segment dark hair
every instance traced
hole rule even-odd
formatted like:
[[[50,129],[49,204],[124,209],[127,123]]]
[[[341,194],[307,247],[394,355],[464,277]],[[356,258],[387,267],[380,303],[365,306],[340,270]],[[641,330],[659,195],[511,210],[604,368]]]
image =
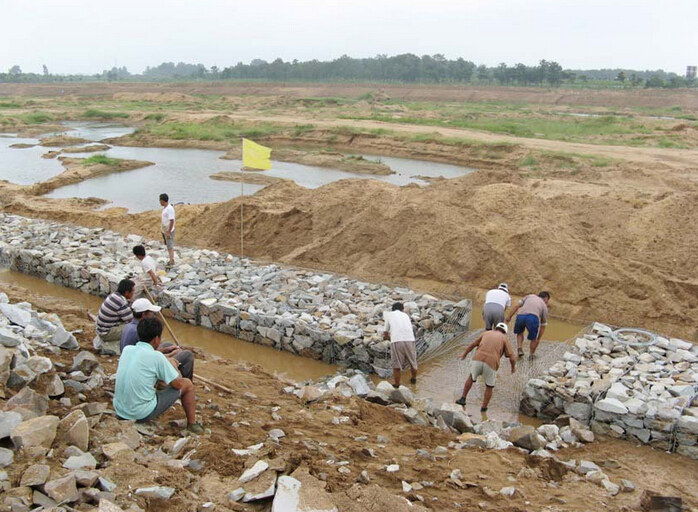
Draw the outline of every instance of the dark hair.
[[[140,320],[143,316],[145,312],[139,312],[133,311],[133,317]]]
[[[134,255],[137,256],[146,256],[146,252],[144,246],[142,245],[136,245],[138,246],[134,246],[132,250]]]
[[[128,279],[123,279],[118,283],[117,292],[123,295],[128,292],[132,291],[134,289],[135,285],[135,284],[132,280]]]
[[[550,297],[550,293],[547,291],[541,291],[538,295],[540,298],[545,299],[549,299]]]
[[[403,304],[399,302],[395,302],[392,306],[392,311],[397,311],[395,310],[403,311]]]
[[[169,198],[168,194],[164,193],[162,193],[161,195],[160,193],[159,199],[166,202],[169,202]]]
[[[162,323],[156,318],[153,317],[149,318],[145,318],[140,321],[137,326],[137,333],[140,341],[150,343],[155,338],[161,336],[163,329]]]

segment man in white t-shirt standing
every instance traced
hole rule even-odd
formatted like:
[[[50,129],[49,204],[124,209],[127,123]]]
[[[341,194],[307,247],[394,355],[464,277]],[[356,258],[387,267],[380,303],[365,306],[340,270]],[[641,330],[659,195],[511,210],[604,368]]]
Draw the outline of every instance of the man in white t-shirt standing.
[[[486,294],[482,313],[486,330],[493,330],[498,323],[504,322],[505,314],[505,310],[511,306],[511,298],[508,292],[508,285],[505,283],[500,283],[496,289],[489,290]]]
[[[163,208],[161,216],[161,231],[163,238],[163,240],[168,250],[169,256],[169,267],[174,266],[174,246],[175,224],[175,212],[173,206],[169,204],[169,198],[166,193],[162,193],[159,197],[160,204]]]
[[[157,274],[157,264],[153,257],[146,254],[145,246],[141,245],[133,246],[132,252],[140,262],[144,273],[134,280],[135,284],[134,293],[134,300],[140,297],[144,292],[145,287],[152,282],[152,286],[158,286],[162,284],[161,280]]]
[[[418,370],[416,344],[415,338],[410,317],[404,312],[403,303],[397,302],[392,305],[392,312],[384,312],[385,326],[384,339],[390,339],[391,353],[391,364],[393,369],[394,381],[393,385],[396,389],[400,386],[401,376],[401,372],[409,366],[411,370],[411,376],[410,383],[415,384]]]

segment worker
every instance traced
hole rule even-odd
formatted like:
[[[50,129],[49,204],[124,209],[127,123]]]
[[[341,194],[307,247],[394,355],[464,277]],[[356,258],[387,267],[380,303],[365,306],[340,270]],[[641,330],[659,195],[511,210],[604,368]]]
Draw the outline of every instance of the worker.
[[[137,330],[139,341],[134,345],[126,346],[119,360],[117,369],[113,401],[114,410],[120,419],[133,420],[140,423],[149,421],[167,411],[179,399],[187,417],[187,431],[201,435],[204,431],[200,424],[196,422],[196,399],[194,387],[190,380],[182,376],[176,368],[178,361],[168,358],[157,350],[161,342],[162,324],[157,318],[145,318],[138,323]],[[168,387],[156,392],[155,386],[158,381],[164,382]]]
[[[102,352],[106,352],[118,354],[118,347],[124,327],[133,320],[133,315],[129,303],[132,299],[135,285],[134,282],[128,279],[122,279],[117,286],[117,290],[113,293],[109,294],[100,307],[95,323],[95,327],[100,342],[94,346]]]
[[[161,215],[161,233],[165,244],[168,250],[169,260],[167,267],[168,269],[174,265],[174,248],[175,226],[175,212],[173,206],[169,202],[169,198],[166,193],[162,193],[159,197],[160,204],[163,208]]]
[[[153,304],[146,298],[141,298],[134,301],[131,307],[133,311],[134,318],[132,322],[126,325],[123,330],[120,342],[120,349],[122,353],[126,346],[136,345],[139,340],[137,329],[139,322],[147,318],[154,318],[157,313],[161,311],[161,307]],[[157,350],[165,355],[169,358],[173,358],[179,362],[178,366],[182,376],[193,381],[194,365],[194,354],[189,350],[184,350],[171,342],[163,342],[158,346]]]
[[[134,293],[134,299],[138,299],[143,294],[147,286],[151,284],[156,287],[162,286],[162,282],[160,278],[157,274],[157,263],[153,257],[147,254],[144,245],[138,245],[133,247],[132,252],[140,262],[143,270],[142,274],[134,279],[135,286]]]
[[[390,339],[391,357],[391,363],[393,370],[394,381],[393,385],[396,389],[400,386],[401,378],[401,372],[409,366],[411,370],[411,376],[410,383],[416,384],[418,370],[416,346],[416,342],[410,317],[404,311],[403,303],[397,302],[392,305],[392,311],[384,313],[385,324],[384,327],[384,339]]]
[[[486,330],[491,330],[499,323],[504,322],[506,309],[511,306],[511,298],[508,291],[508,285],[505,283],[500,283],[497,288],[489,290],[486,294],[482,314]]]
[[[517,336],[518,358],[524,357],[523,344],[523,334],[525,329],[528,333],[528,339],[530,342],[530,358],[533,359],[537,347],[545,331],[548,315],[548,305],[550,297],[550,293],[546,291],[541,291],[538,295],[530,294],[521,299],[511,311],[507,317],[506,322],[509,323],[513,315],[518,312],[514,328],[514,332]]]
[[[473,384],[481,375],[485,383],[485,390],[481,408],[481,412],[486,412],[495,387],[496,375],[499,368],[500,360],[503,354],[509,358],[511,367],[511,374],[515,373],[516,356],[507,338],[508,328],[507,324],[501,322],[496,325],[494,330],[486,331],[467,347],[460,359],[465,359],[470,352],[477,348],[470,364],[470,374],[465,383],[462,396],[455,402],[460,405],[465,406],[467,396]]]

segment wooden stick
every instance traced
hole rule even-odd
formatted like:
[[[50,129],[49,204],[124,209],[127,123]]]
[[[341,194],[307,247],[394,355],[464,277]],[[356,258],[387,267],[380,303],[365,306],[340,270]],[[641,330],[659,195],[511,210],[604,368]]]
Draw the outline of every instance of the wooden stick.
[[[235,394],[233,390],[215,382],[203,377],[198,374],[194,374],[195,378],[213,387],[231,394]],[[159,312],[162,319],[165,325],[172,336],[177,346],[181,346],[181,344],[177,338],[174,332],[164,316],[161,309]],[[155,304],[155,302],[149,291],[147,287],[144,286],[144,290],[149,299],[151,303]]]

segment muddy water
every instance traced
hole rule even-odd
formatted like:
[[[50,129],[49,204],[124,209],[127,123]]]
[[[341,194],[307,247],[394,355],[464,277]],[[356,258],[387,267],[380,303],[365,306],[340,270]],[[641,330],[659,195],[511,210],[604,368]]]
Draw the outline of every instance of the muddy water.
[[[295,356],[287,352],[246,342],[225,334],[171,319],[167,319],[182,345],[199,347],[212,354],[237,362],[247,362],[261,365],[268,371],[277,373],[298,381],[318,378],[335,372],[337,367],[306,358]],[[48,283],[42,279],[17,272],[0,269],[0,291],[3,284],[13,284],[30,290],[41,295],[66,299],[83,308],[87,311],[96,312],[101,305],[102,299],[76,290]],[[169,333],[165,332],[163,338],[169,338]]]
[[[170,323],[180,341],[185,345],[200,347],[210,353],[233,361],[259,364],[269,371],[284,375],[296,381],[319,378],[336,372],[337,367],[237,339],[231,336],[170,319]],[[518,396],[526,381],[546,368],[562,355],[566,347],[556,341],[547,341],[540,344],[535,362],[524,360],[518,365],[516,374],[511,375],[507,359],[503,359],[498,375],[498,382],[490,406],[489,417],[497,420],[537,422],[518,415]],[[459,356],[465,348],[461,345],[435,359],[422,363],[417,386],[412,387],[419,397],[430,397],[438,404],[455,400],[460,394],[468,373],[468,361],[460,361]],[[101,298],[49,283],[41,279],[12,271],[0,269],[0,291],[3,284],[15,284],[41,295],[66,299],[94,313],[101,304]],[[557,340],[567,340],[579,332],[582,326],[551,320],[546,331],[546,338]],[[474,418],[480,418],[479,404],[482,398],[482,386],[476,384],[468,397],[467,411]],[[472,330],[482,329],[481,311],[474,309],[472,320]]]
[[[209,179],[212,173],[240,170],[241,162],[234,160],[221,160],[222,151],[191,149],[123,147],[116,146],[101,153],[110,157],[155,162],[152,166],[131,171],[103,176],[57,189],[47,196],[57,198],[80,197],[97,197],[109,200],[112,206],[124,207],[135,213],[155,208],[153,198],[165,188],[174,203],[207,203],[225,201],[243,194],[252,195],[264,186],[246,184],[243,189],[236,183]],[[295,163],[272,161],[272,169],[265,171],[265,175],[292,180],[304,187],[315,188],[343,179],[374,179],[402,186],[413,183],[427,184],[416,176],[446,177],[451,178],[467,174],[475,170],[453,165],[398,158],[365,155],[368,159],[384,161],[396,174],[384,176],[365,175],[329,168],[314,167]],[[9,147],[16,143],[38,144],[39,139],[17,138],[5,133],[0,139],[0,178],[19,184],[30,184],[43,181],[64,171],[58,159],[44,159],[40,156],[50,149],[39,146],[22,149]],[[111,123],[65,122],[65,133],[94,142],[131,133],[133,128]],[[69,155],[78,158],[94,155],[76,153]]]

